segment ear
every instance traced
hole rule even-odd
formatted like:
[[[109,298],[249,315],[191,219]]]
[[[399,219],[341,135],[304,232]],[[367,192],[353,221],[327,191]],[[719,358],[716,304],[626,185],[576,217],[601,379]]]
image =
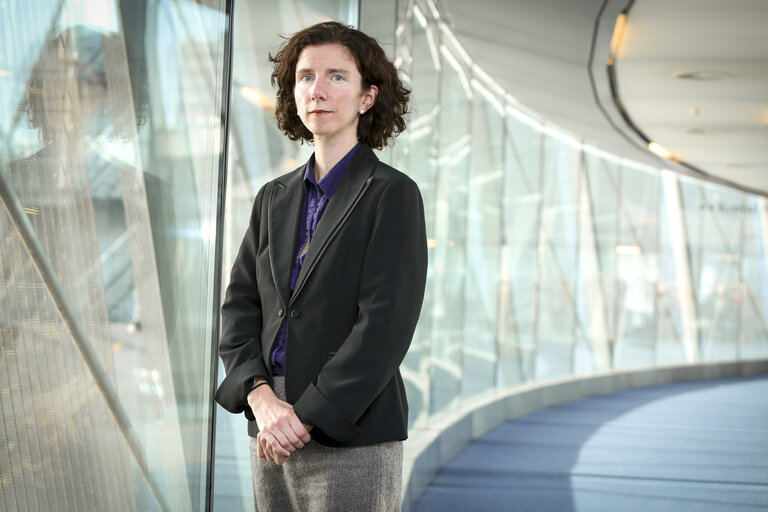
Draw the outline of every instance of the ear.
[[[364,91],[362,100],[361,107],[367,111],[371,109],[375,103],[378,93],[378,88],[376,85],[372,85],[365,91]]]

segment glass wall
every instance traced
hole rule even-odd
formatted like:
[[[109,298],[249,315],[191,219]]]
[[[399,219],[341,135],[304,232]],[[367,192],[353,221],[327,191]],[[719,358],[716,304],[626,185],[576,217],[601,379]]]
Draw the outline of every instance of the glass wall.
[[[426,427],[436,415],[452,411],[464,401],[526,382],[613,369],[768,356],[766,240],[768,209],[764,199],[621,159],[590,146],[526,110],[474,64],[456,40],[434,0],[410,0],[401,4],[396,25],[396,62],[413,91],[410,126],[384,158],[417,180],[425,199],[430,263],[426,296],[416,337],[402,368],[411,407],[410,428]],[[362,30],[382,34],[392,20],[370,20]]]
[[[0,241],[0,510],[204,510],[209,496],[216,297],[219,190],[223,173],[224,88],[228,33],[227,1],[221,0],[192,1],[14,0],[0,2]]]

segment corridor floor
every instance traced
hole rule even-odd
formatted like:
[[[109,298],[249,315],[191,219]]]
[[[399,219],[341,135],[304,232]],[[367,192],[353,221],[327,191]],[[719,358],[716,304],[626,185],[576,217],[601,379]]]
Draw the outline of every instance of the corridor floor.
[[[677,383],[598,396],[542,410],[506,423],[470,444],[439,473],[414,507],[416,511],[627,512],[721,512],[768,511],[768,376]]]

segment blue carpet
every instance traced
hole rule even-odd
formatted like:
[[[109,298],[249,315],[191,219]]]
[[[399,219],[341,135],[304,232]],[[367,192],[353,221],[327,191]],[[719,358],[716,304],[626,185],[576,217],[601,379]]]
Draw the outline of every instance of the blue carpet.
[[[415,506],[416,512],[490,511],[575,512],[715,512],[768,511],[768,377],[759,377],[678,383],[598,396],[539,411],[504,424],[472,443],[441,470]]]

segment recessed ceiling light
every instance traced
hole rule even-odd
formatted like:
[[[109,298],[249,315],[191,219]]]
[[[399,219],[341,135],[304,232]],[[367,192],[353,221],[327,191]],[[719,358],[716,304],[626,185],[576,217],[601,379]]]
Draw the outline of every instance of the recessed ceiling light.
[[[668,150],[661,145],[655,142],[648,142],[648,149],[657,155],[661,157],[666,159],[670,159],[672,155]]]
[[[728,78],[729,74],[715,71],[681,71],[674,74],[675,78],[686,80],[705,81],[713,81]]]
[[[619,14],[616,20],[610,46],[609,64],[613,64],[615,60],[620,56],[620,53],[623,42],[627,24],[627,16],[625,12]]]

